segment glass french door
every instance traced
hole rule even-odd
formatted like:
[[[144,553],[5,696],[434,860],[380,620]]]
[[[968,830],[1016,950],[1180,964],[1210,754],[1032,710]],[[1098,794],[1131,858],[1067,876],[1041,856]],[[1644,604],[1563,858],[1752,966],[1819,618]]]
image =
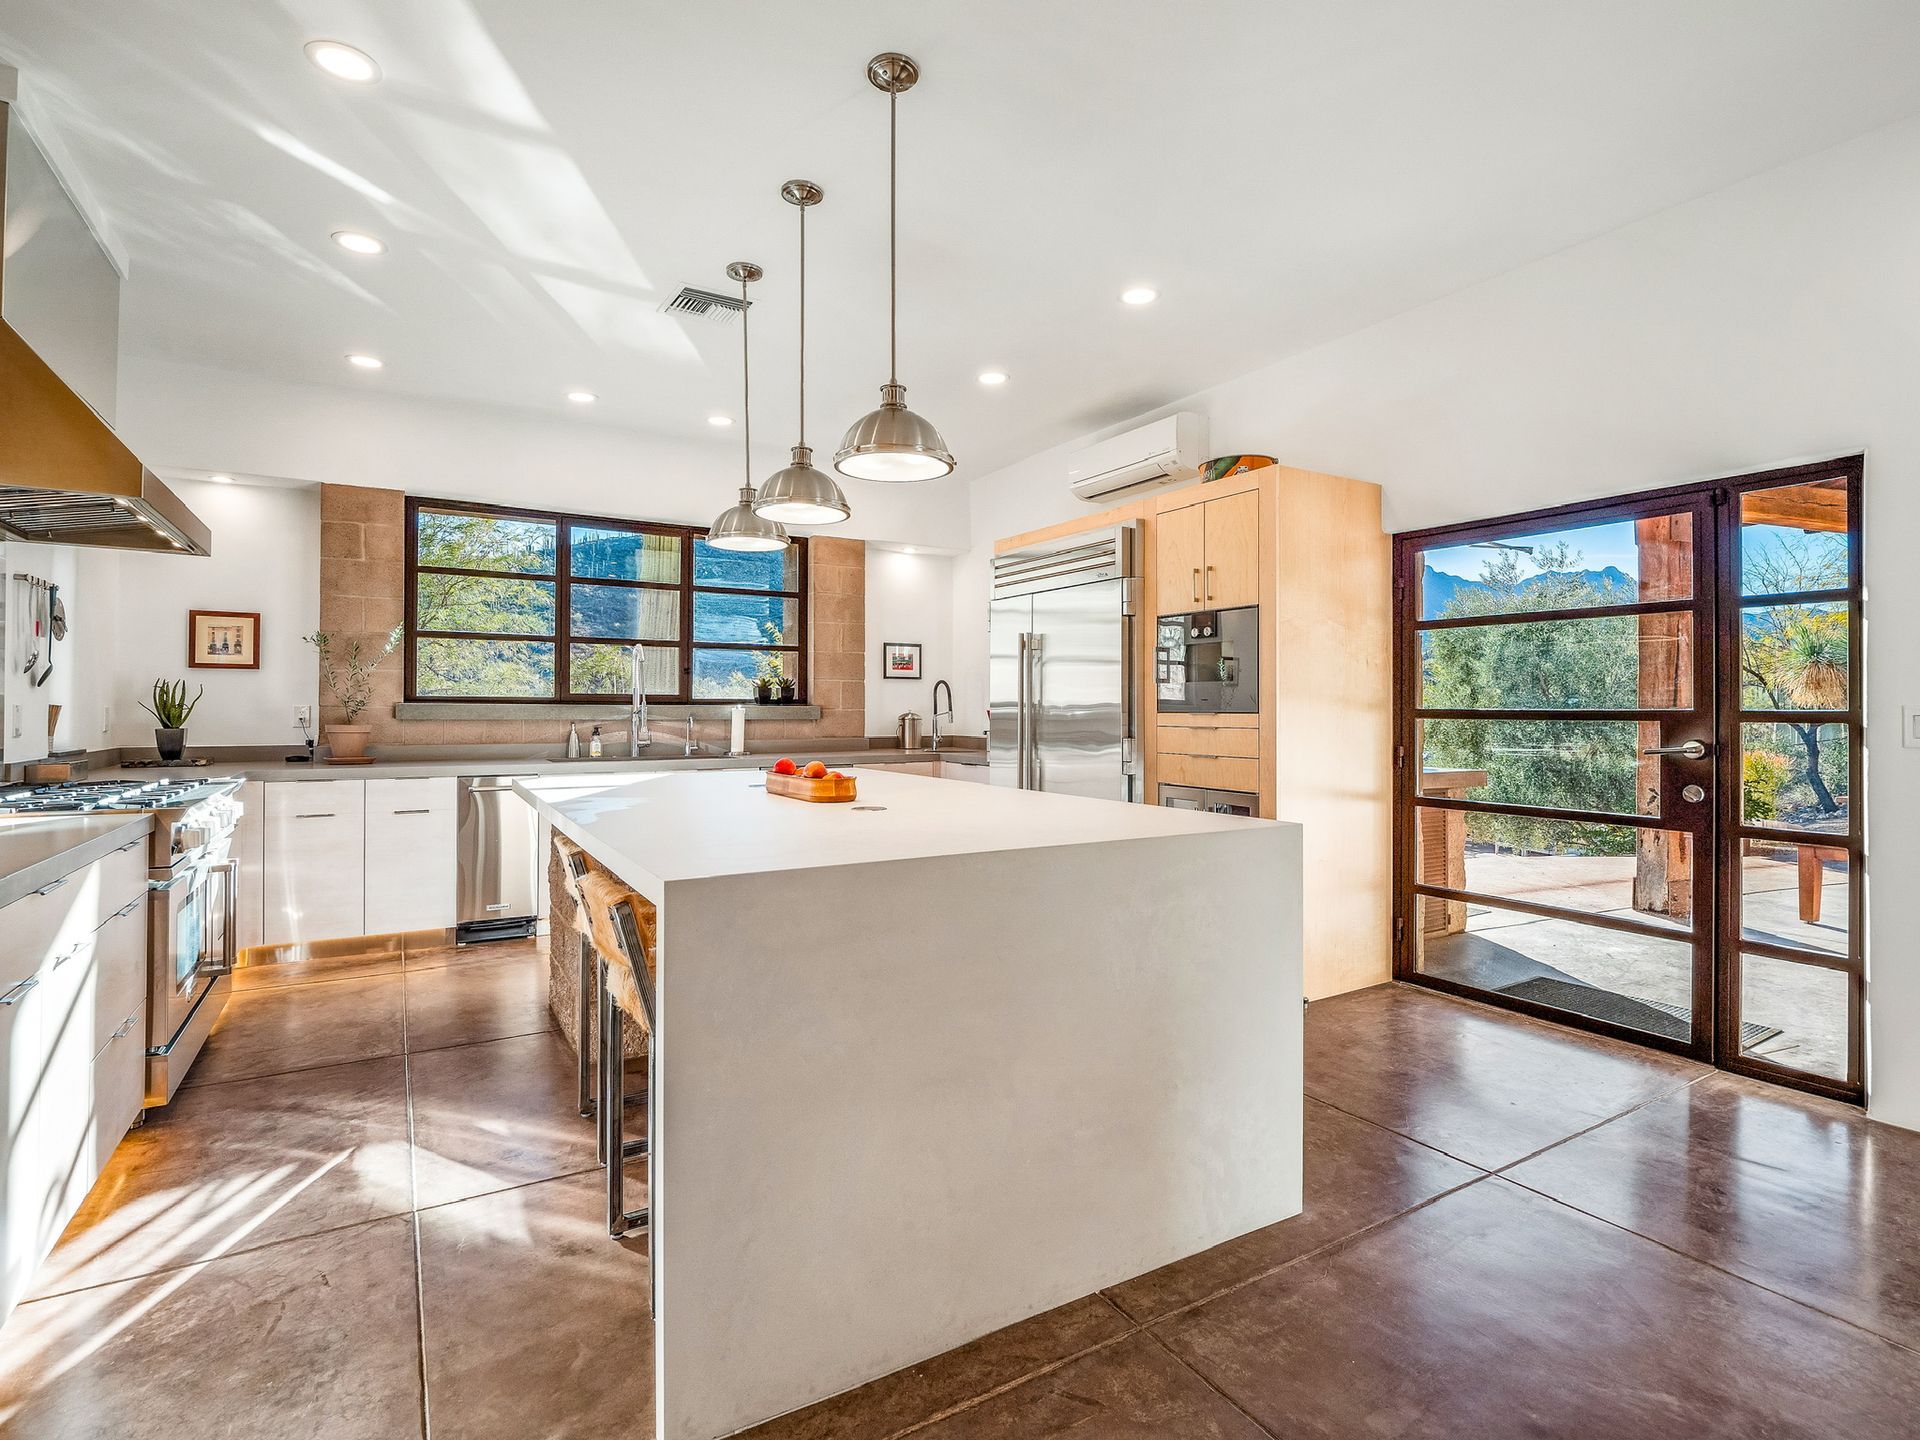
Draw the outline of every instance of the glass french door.
[[[1850,800],[1858,747],[1858,459],[1398,537],[1396,547],[1398,705],[1396,976],[1842,1097],[1861,1098],[1860,816]]]

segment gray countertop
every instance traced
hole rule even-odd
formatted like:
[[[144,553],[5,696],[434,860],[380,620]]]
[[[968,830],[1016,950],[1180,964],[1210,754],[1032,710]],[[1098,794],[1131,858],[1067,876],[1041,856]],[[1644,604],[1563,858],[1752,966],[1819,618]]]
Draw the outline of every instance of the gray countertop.
[[[145,814],[111,814],[107,815],[0,816],[0,906],[9,905],[35,891],[78,870],[152,829],[153,818]]]
[[[89,772],[88,779],[137,778],[202,778],[229,777],[265,781],[327,780],[524,774],[547,775],[609,771],[751,768],[765,767],[785,753],[798,760],[819,759],[839,769],[851,765],[879,766],[937,760],[966,765],[987,765],[987,751],[977,749],[927,750],[795,748],[789,752],[757,752],[743,757],[704,754],[690,759],[679,755],[679,742],[662,740],[655,743],[658,758],[565,759],[543,754],[460,756],[381,759],[360,765],[248,760],[221,762],[205,767],[108,768]]]

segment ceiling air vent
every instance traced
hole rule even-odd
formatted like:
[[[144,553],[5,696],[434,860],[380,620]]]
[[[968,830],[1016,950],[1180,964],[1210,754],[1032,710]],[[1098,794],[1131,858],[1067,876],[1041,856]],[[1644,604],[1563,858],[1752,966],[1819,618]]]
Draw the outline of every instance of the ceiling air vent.
[[[684,287],[661,306],[662,313],[679,315],[692,319],[703,319],[711,323],[730,324],[750,303],[738,297],[690,287]]]

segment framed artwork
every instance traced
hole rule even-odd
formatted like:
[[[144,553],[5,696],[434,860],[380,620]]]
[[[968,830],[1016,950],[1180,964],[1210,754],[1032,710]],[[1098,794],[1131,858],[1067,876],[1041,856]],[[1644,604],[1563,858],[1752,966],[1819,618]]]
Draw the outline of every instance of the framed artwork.
[[[883,647],[883,676],[889,679],[921,679],[922,645],[918,643],[894,642],[884,642]]]
[[[194,668],[255,669],[259,667],[259,639],[260,617],[259,612],[219,612],[194,610],[189,613],[188,665]]]

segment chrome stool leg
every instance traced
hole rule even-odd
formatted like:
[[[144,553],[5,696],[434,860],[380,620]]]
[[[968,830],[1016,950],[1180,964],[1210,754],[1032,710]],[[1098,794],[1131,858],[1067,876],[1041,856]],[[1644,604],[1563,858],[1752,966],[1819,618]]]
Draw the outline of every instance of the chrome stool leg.
[[[592,1070],[593,1060],[590,1040],[593,1028],[597,959],[589,939],[583,935],[579,938],[578,975],[578,995],[576,1011],[578,1065],[579,1115],[592,1117],[596,1110]],[[604,1164],[604,1153],[597,1153],[596,1160]]]
[[[624,1019],[602,974],[600,980],[600,1094],[597,1132],[607,1171],[607,1213],[609,1234],[615,1238],[648,1225],[649,1210],[645,1207],[629,1212],[624,1203],[624,1160],[630,1155],[649,1153],[647,1139],[627,1141],[624,1135],[625,1084],[624,1061]]]

